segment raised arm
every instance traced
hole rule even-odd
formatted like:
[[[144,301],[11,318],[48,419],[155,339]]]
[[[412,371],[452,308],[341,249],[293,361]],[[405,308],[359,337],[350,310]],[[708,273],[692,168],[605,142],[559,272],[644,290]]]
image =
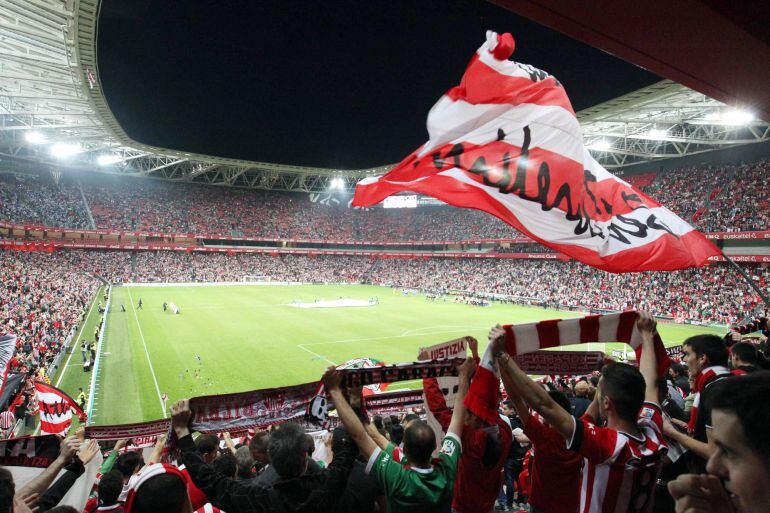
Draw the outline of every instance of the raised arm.
[[[476,361],[468,357],[459,368],[459,385],[451,420],[446,433],[453,433],[461,438],[463,426],[465,421],[465,413],[466,409],[464,404],[464,400],[469,388],[470,378],[476,367]]]
[[[34,494],[42,495],[47,490],[61,470],[72,461],[73,457],[79,449],[80,443],[76,436],[70,436],[62,440],[60,447],[60,453],[56,460],[46,469],[40,474],[15,493],[22,497]]]
[[[657,333],[655,320],[649,312],[640,312],[636,324],[642,339],[642,348],[639,366],[640,371],[645,380],[645,402],[649,402],[658,404],[658,392],[656,383],[657,379],[657,364],[654,343],[654,338]]]
[[[229,451],[234,455],[235,455],[237,450],[234,444],[233,444],[231,436],[229,432],[224,432],[223,434],[223,438],[226,446]]]
[[[328,368],[323,377],[323,382],[334,403],[335,408],[342,423],[351,439],[356,443],[364,457],[368,459],[371,455],[377,449],[377,445],[367,433],[363,424],[350,405],[342,392],[340,388],[341,376],[334,366]]]
[[[194,484],[203,491],[211,502],[230,513],[245,513],[255,511],[260,511],[257,507],[265,507],[269,502],[268,492],[264,488],[257,486],[250,486],[234,480],[213,469],[211,465],[205,463],[192,438],[189,425],[192,415],[189,405],[189,399],[184,399],[173,404],[171,408],[171,419],[172,427],[178,439],[178,446],[181,452],[181,460],[186,467]]]
[[[506,389],[511,388],[510,392],[518,392],[517,395],[534,410],[538,412],[548,423],[559,431],[565,439],[571,439],[574,429],[574,418],[555,402],[543,388],[527,376],[504,350],[505,330],[498,324],[490,332],[490,344],[493,344],[493,352],[497,360]]]
[[[373,423],[370,422],[364,425],[367,433],[370,437],[380,449],[384,450],[390,442],[384,436],[380,434],[376,427]]]

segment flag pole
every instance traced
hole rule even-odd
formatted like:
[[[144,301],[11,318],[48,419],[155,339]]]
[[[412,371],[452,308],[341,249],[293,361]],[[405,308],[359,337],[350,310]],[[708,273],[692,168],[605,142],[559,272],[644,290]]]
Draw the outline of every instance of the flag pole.
[[[723,251],[722,254],[726,260],[728,262],[739,272],[748,283],[751,287],[761,298],[765,304],[767,308],[770,308],[770,301],[766,295],[761,291],[744,269],[739,266],[729,257]]]

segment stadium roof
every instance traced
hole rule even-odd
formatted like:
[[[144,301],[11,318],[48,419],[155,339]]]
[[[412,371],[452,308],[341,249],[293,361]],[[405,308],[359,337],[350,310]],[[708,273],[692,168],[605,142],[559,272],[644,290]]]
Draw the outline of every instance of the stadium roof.
[[[119,125],[109,108],[101,87],[97,62],[98,13],[101,0],[3,0],[0,7],[0,169],[13,170],[25,165],[96,170],[107,173],[147,176],[176,181],[192,181],[229,186],[309,192],[327,190],[334,178],[341,178],[350,189],[359,178],[388,171],[389,165],[354,170],[307,167],[223,158],[149,146],[132,140]],[[770,125],[671,81],[664,81],[579,112],[586,144],[600,163],[609,169],[769,140]]]

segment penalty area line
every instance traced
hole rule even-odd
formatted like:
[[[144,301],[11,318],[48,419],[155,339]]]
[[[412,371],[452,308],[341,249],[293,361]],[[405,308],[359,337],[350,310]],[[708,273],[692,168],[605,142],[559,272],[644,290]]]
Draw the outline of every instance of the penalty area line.
[[[141,326],[139,322],[130,289],[130,287],[126,287],[134,316],[139,332],[149,366],[156,390],[162,412],[164,418],[167,418],[166,409],[164,405],[159,387],[154,369],[150,358],[146,343]]]
[[[336,366],[337,364],[334,362],[323,356],[308,349],[302,344],[298,344],[297,347],[315,356],[320,359],[322,359],[331,364]]]

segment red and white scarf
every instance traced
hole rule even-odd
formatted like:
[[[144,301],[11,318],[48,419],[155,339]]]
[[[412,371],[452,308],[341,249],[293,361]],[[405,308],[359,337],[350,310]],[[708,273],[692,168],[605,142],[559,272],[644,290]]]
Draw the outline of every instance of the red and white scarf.
[[[595,342],[624,342],[635,350],[637,362],[641,360],[641,347],[642,337],[635,324],[640,314],[634,310],[617,314],[596,315],[564,320],[556,319],[527,324],[509,325],[503,326],[506,332],[505,349],[512,356],[520,355],[552,347]],[[659,376],[664,375],[671,363],[662,343],[660,336],[656,333],[654,343],[658,372]]]
[[[698,374],[694,382],[693,391],[695,395],[689,418],[688,431],[692,434],[695,430],[701,393],[710,383],[720,376],[730,374],[730,370],[722,366],[712,366],[704,369]]]

